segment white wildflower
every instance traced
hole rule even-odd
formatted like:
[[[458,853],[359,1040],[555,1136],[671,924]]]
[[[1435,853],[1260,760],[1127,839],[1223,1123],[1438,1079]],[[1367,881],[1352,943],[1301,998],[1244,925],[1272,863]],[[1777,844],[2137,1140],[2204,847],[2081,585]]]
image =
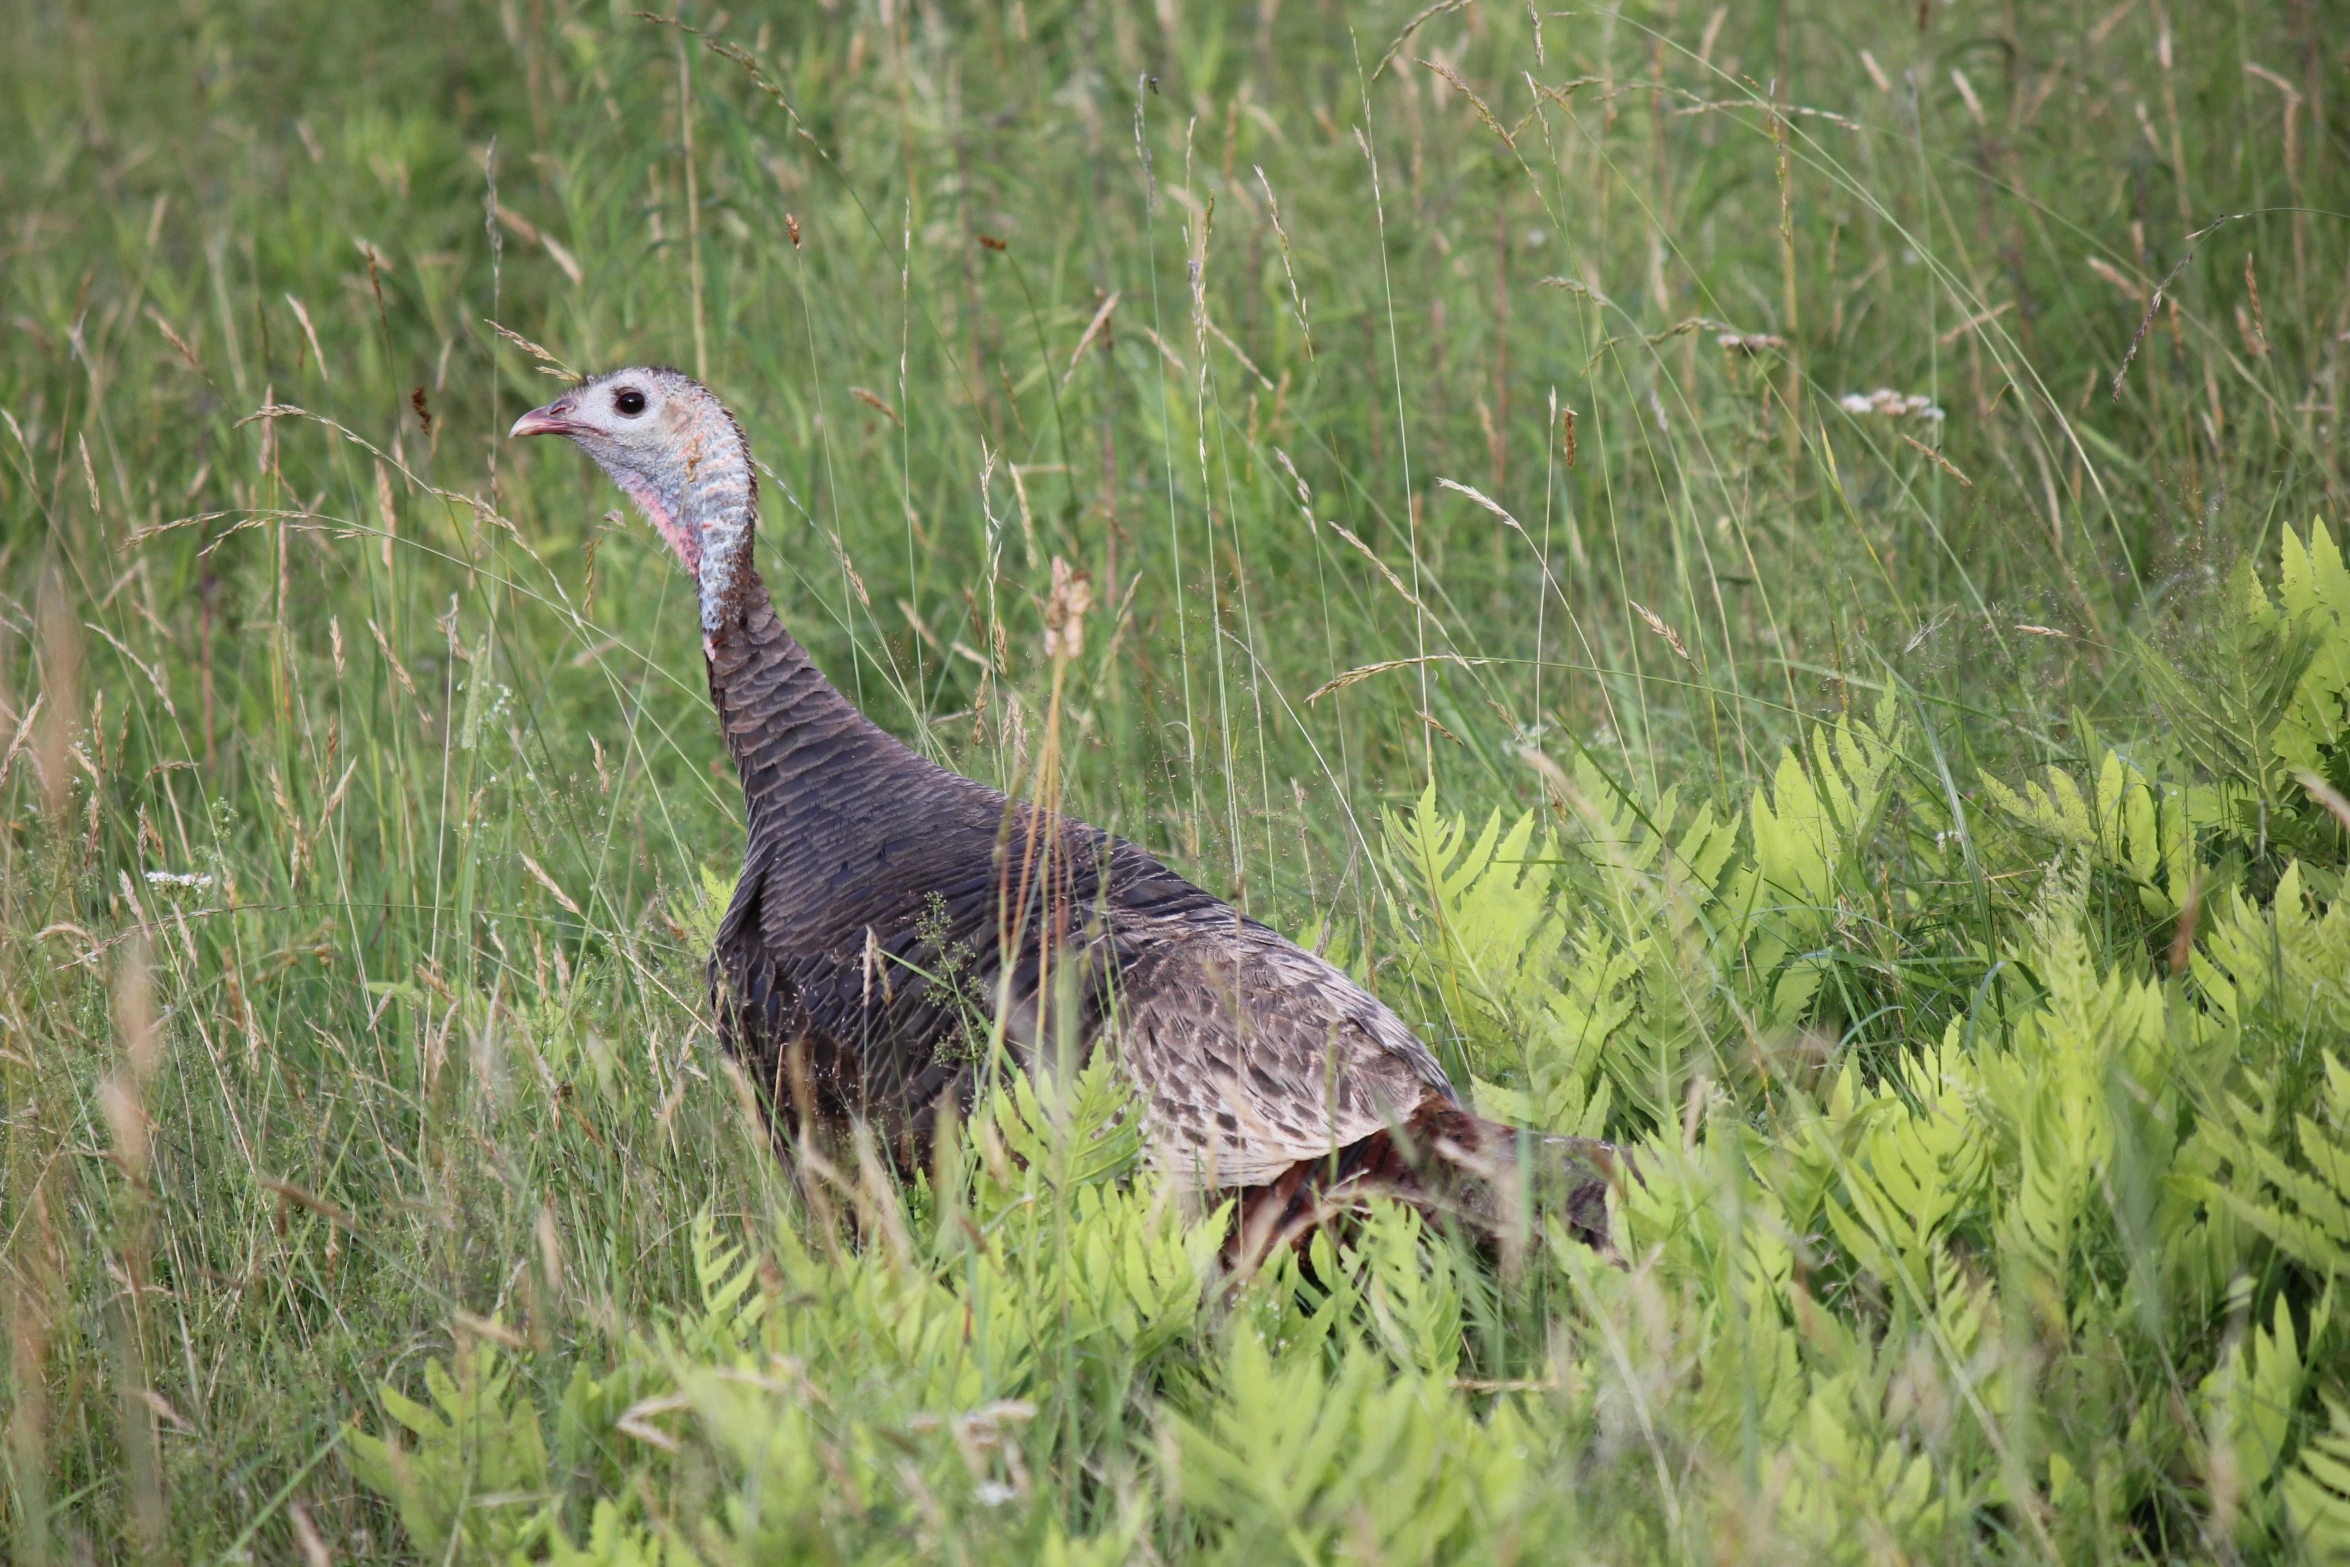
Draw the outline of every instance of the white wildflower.
[[[150,886],[197,890],[209,889],[213,884],[214,876],[204,873],[192,873],[149,870],[144,873],[144,878]]]
[[[1847,413],[1856,416],[1875,414],[1890,418],[1918,417],[1930,422],[1939,422],[1945,418],[1945,412],[1923,394],[1903,394],[1888,388],[1881,387],[1867,394],[1849,393],[1838,398],[1839,406]]]

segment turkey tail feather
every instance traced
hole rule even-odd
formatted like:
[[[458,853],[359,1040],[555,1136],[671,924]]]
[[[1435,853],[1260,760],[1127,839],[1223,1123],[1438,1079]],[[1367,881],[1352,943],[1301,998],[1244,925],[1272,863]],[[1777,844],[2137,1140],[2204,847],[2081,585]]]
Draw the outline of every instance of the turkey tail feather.
[[[1431,1218],[1450,1221],[1483,1244],[1504,1244],[1543,1216],[1556,1216],[1574,1238],[1611,1257],[1607,1194],[1635,1173],[1624,1149],[1595,1140],[1537,1133],[1483,1118],[1433,1093],[1405,1120],[1321,1158],[1295,1164],[1270,1183],[1241,1192],[1228,1255],[1240,1269],[1254,1268],[1283,1246],[1301,1246],[1329,1222],[1357,1210],[1364,1199],[1378,1195],[1409,1204]]]

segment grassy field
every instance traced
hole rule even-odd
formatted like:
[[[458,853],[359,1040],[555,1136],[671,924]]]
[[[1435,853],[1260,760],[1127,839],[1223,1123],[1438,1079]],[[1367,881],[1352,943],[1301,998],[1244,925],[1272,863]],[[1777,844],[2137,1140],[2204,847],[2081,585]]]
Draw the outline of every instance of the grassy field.
[[[1495,3],[839,0],[638,17],[621,4],[126,0],[0,14],[0,1146],[0,1556],[12,1561],[1137,1562],[2336,1559],[2350,1545],[2350,581],[2340,555],[2350,460],[2350,30],[2328,5],[1700,3],[1551,11]],[[1005,1087],[910,1188],[848,1151],[804,1192],[784,1177],[706,1022],[700,962],[740,855],[740,797],[708,713],[690,585],[576,452],[503,439],[559,374],[670,361],[727,396],[768,468],[760,561],[788,623],[867,712],[930,755],[1008,789],[1048,793],[1346,963],[1420,1026],[1489,1112],[1639,1145],[1612,1266],[1539,1225],[1488,1256],[1390,1211],[1243,1285],[1215,1276],[1218,1229],[1137,1178],[1112,1079]],[[1096,607],[1056,700],[1042,617],[1056,558],[1089,573]]]

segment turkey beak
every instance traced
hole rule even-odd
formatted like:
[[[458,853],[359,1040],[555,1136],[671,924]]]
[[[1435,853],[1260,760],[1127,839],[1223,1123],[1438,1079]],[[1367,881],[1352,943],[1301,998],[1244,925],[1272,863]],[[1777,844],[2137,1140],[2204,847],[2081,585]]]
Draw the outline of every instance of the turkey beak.
[[[529,411],[516,420],[510,431],[510,438],[544,435],[569,435],[577,433],[582,428],[569,417],[574,410],[568,400],[559,400],[554,403]]]

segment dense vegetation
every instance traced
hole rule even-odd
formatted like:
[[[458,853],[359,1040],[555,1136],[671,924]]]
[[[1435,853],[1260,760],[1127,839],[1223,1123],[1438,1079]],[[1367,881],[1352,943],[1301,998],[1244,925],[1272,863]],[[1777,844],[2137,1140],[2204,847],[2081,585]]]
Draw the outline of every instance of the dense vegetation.
[[[0,16],[0,1262],[0,1552],[13,1560],[826,1561],[2277,1560],[2350,1554],[2350,615],[2342,413],[2350,345],[2350,32],[2321,4],[1521,9],[1495,4],[848,0],[637,18],[623,4],[126,0]],[[1246,1281],[1217,1273],[1218,1223],[1153,1188],[1107,1073],[1003,1084],[910,1186],[849,1146],[791,1182],[706,1026],[699,963],[739,854],[738,796],[707,714],[691,592],[577,454],[502,439],[569,367],[677,361],[731,398],[768,468],[761,563],[786,617],[846,691],[928,754],[1116,829],[1347,964],[1422,1027],[1489,1114],[1637,1145],[1611,1259],[1527,1223],[1491,1255],[1387,1210]],[[1043,645],[1055,560],[1089,573],[1095,607],[1067,660]]]

